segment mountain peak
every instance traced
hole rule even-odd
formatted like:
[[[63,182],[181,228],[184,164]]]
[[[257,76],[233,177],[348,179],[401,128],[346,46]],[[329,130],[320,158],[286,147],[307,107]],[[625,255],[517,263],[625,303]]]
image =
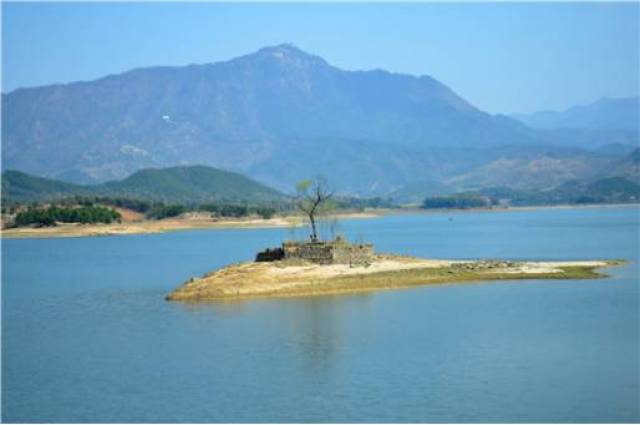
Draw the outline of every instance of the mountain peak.
[[[266,46],[258,50],[257,55],[266,55],[279,56],[284,55],[295,56],[312,57],[313,55],[305,52],[296,46],[292,43],[281,43],[281,44],[270,46]]]
[[[261,60],[266,60],[275,61],[283,63],[310,64],[327,64],[325,60],[318,56],[307,53],[291,43],[282,43],[277,45],[264,47],[252,54],[242,57],[245,58],[257,58]]]

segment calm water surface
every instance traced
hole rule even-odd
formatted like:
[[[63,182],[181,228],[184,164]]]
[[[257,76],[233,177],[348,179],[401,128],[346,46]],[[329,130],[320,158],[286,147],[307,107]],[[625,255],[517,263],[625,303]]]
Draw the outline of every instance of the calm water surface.
[[[253,422],[257,421],[440,422],[541,422],[639,421],[638,287],[639,221],[637,208],[578,209],[399,216],[341,222],[342,230],[353,239],[371,240],[379,250],[442,258],[492,258],[565,260],[620,257],[631,261],[626,266],[610,270],[612,279],[583,281],[526,281],[416,288],[352,296],[303,298],[195,305],[164,302],[162,297],[183,281],[229,263],[250,259],[256,251],[290,236],[287,229],[190,231],[163,234],[90,238],[2,241],[2,419],[15,422]]]

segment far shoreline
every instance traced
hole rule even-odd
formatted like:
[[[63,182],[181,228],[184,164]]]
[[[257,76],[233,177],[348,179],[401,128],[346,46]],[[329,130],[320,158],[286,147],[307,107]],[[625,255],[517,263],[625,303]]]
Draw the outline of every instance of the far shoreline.
[[[440,209],[427,209],[416,207],[410,207],[399,209],[395,209],[390,211],[397,211],[397,215],[406,214],[428,214],[451,213],[487,212],[506,212],[529,211],[553,209],[596,209],[619,208],[640,208],[640,203],[621,203],[619,204],[583,204],[579,205],[575,204],[544,205],[534,206],[519,206],[499,207],[456,209],[448,209],[444,208]]]
[[[0,235],[1,239],[42,239],[132,235],[165,233],[177,231],[200,230],[253,229],[299,227],[304,224],[302,217],[298,216],[283,216],[266,219],[259,218],[239,219],[222,219],[216,220],[208,218],[193,219],[187,218],[136,221],[111,224],[62,224],[57,226],[36,228],[29,227],[1,229]],[[388,216],[435,215],[445,215],[475,213],[500,212],[501,213],[544,210],[630,208],[640,208],[639,202],[632,204],[613,204],[555,205],[457,209],[424,209],[416,207],[403,208],[366,210],[361,212],[347,212],[335,214],[329,217],[340,219],[372,219]]]

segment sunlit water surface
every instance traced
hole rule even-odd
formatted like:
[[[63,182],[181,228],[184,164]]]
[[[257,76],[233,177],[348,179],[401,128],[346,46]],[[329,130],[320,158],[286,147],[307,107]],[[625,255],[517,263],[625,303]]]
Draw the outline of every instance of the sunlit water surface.
[[[626,266],[610,270],[611,279],[583,281],[524,281],[427,287],[350,296],[258,300],[235,303],[192,305],[165,302],[164,296],[183,281],[229,263],[251,259],[256,251],[290,237],[288,229],[189,231],[162,234],[87,238],[2,241],[2,416],[4,421],[33,422],[250,422],[261,421],[434,422],[605,421],[626,422],[639,421],[638,278],[638,210],[634,208],[583,209],[393,216],[369,220],[342,221],[341,228],[350,238],[374,241],[378,250],[441,258],[497,258],[547,260],[622,258],[630,261]]]

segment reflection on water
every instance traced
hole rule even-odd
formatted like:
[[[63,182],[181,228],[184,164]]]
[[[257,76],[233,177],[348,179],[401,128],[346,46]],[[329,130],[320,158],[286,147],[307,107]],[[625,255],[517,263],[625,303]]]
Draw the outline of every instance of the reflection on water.
[[[287,319],[288,326],[287,328],[290,333],[291,349],[294,350],[295,357],[299,358],[304,362],[303,366],[311,373],[318,374],[328,373],[332,364],[339,356],[339,352],[344,349],[346,335],[346,331],[349,327],[348,322],[352,320],[358,320],[364,329],[369,329],[367,318],[371,301],[371,295],[351,295],[347,297],[328,296],[304,298],[296,302]]]
[[[357,321],[363,333],[357,337],[366,339],[370,327],[367,320],[374,295],[368,293],[347,295],[329,295],[310,297],[280,298],[271,299],[218,301],[203,303],[183,303],[177,302],[171,304],[192,314],[203,316],[210,315],[227,315],[231,317],[250,313],[255,306],[277,302],[279,311],[274,321],[270,323],[273,331],[279,333],[283,343],[282,348],[288,350],[291,358],[300,363],[300,370],[318,376],[328,372],[346,344],[345,338],[351,322]]]
[[[360,235],[376,243],[380,250],[443,258],[517,258],[546,259],[627,258],[631,263],[611,271],[612,279],[584,281],[547,281],[439,286],[353,295],[249,300],[237,302],[194,304],[163,301],[166,294],[186,279],[232,262],[250,259],[254,252],[286,237],[287,229],[205,231],[104,238],[2,241],[2,413],[4,421],[31,422],[292,422],[322,421],[371,422],[540,422],[631,422],[640,420],[638,409],[638,210],[631,208],[612,208],[457,214],[451,222],[446,215],[407,216],[343,222],[341,226],[349,236]]]

